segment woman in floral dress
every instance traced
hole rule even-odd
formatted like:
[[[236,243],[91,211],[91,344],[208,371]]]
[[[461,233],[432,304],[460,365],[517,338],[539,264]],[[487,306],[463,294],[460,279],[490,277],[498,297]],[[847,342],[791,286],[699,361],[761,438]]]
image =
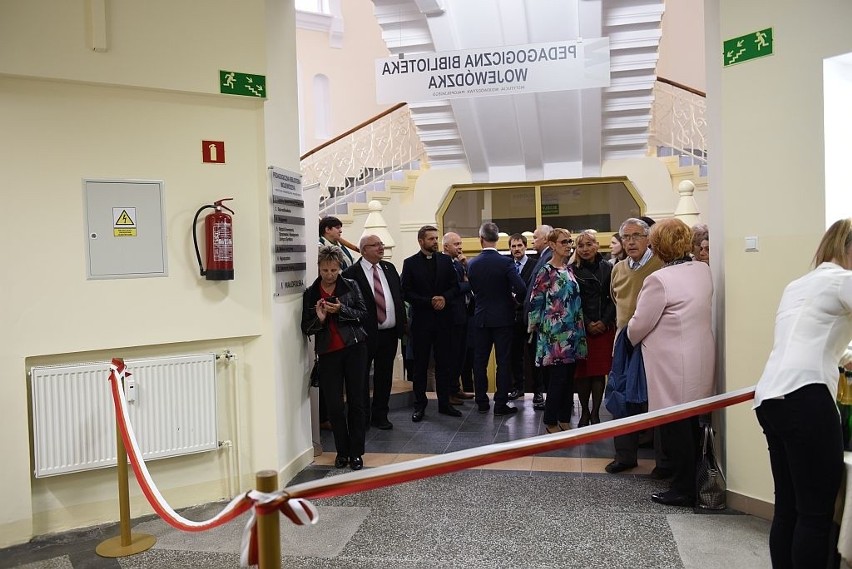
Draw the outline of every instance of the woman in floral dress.
[[[569,231],[557,227],[548,234],[548,244],[553,252],[551,260],[542,267],[536,275],[530,294],[531,308],[528,323],[528,330],[537,332],[537,343],[535,347],[535,365],[541,368],[547,387],[547,396],[543,420],[547,434],[569,429],[573,403],[573,377],[577,360],[587,357],[586,335],[584,327],[579,287],[572,270],[567,264],[573,242]]]

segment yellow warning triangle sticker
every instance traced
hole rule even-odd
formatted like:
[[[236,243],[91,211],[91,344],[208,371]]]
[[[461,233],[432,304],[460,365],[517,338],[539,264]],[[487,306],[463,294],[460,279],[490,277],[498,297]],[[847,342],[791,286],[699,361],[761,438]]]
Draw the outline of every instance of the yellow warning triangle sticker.
[[[131,226],[135,225],[134,221],[133,221],[125,209],[124,209],[118,218],[115,223],[116,226],[130,225]]]

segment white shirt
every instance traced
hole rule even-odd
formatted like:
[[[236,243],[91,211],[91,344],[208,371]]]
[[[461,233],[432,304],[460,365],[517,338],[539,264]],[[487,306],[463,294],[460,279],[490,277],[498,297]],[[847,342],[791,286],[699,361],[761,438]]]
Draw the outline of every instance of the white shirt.
[[[382,285],[385,300],[386,314],[386,318],[384,322],[378,324],[378,329],[383,330],[395,328],[396,324],[395,317],[395,306],[387,279],[380,264],[375,265]],[[365,274],[374,298],[375,298],[375,293],[373,277],[373,265],[362,257],[360,261],[361,266]]]
[[[753,408],[758,407],[765,399],[779,398],[809,384],[823,383],[829,388],[832,398],[836,398],[839,366],[852,358],[847,348],[852,338],[852,273],[833,263],[826,262],[818,266],[815,270],[792,282],[785,288],[776,316],[774,345],[756,389]]]

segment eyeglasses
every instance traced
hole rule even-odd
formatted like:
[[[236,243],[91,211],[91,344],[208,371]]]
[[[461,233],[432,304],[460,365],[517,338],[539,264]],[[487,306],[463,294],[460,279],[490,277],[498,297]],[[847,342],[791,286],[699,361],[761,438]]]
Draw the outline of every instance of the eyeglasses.
[[[374,247],[383,248],[384,246],[384,244],[380,242],[376,243],[373,243],[365,244],[364,247]]]
[[[638,241],[638,240],[647,238],[647,235],[643,234],[635,233],[634,234],[630,234],[624,235],[621,236],[623,241]]]
[[[564,239],[559,241],[558,242],[558,243],[564,246],[572,245],[574,243],[573,239]]]

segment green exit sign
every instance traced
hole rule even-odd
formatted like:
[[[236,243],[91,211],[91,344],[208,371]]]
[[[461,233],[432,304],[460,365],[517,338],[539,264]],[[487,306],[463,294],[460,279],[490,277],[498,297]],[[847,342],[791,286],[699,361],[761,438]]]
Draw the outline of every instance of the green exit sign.
[[[266,76],[241,73],[232,71],[220,70],[219,73],[220,93],[225,94],[265,98],[267,95],[265,85]]]
[[[723,65],[725,67],[753,59],[766,56],[773,54],[773,29],[769,28],[735,38],[723,41]]]
[[[559,203],[555,204],[542,204],[541,209],[541,215],[549,215],[547,216],[559,215]]]

